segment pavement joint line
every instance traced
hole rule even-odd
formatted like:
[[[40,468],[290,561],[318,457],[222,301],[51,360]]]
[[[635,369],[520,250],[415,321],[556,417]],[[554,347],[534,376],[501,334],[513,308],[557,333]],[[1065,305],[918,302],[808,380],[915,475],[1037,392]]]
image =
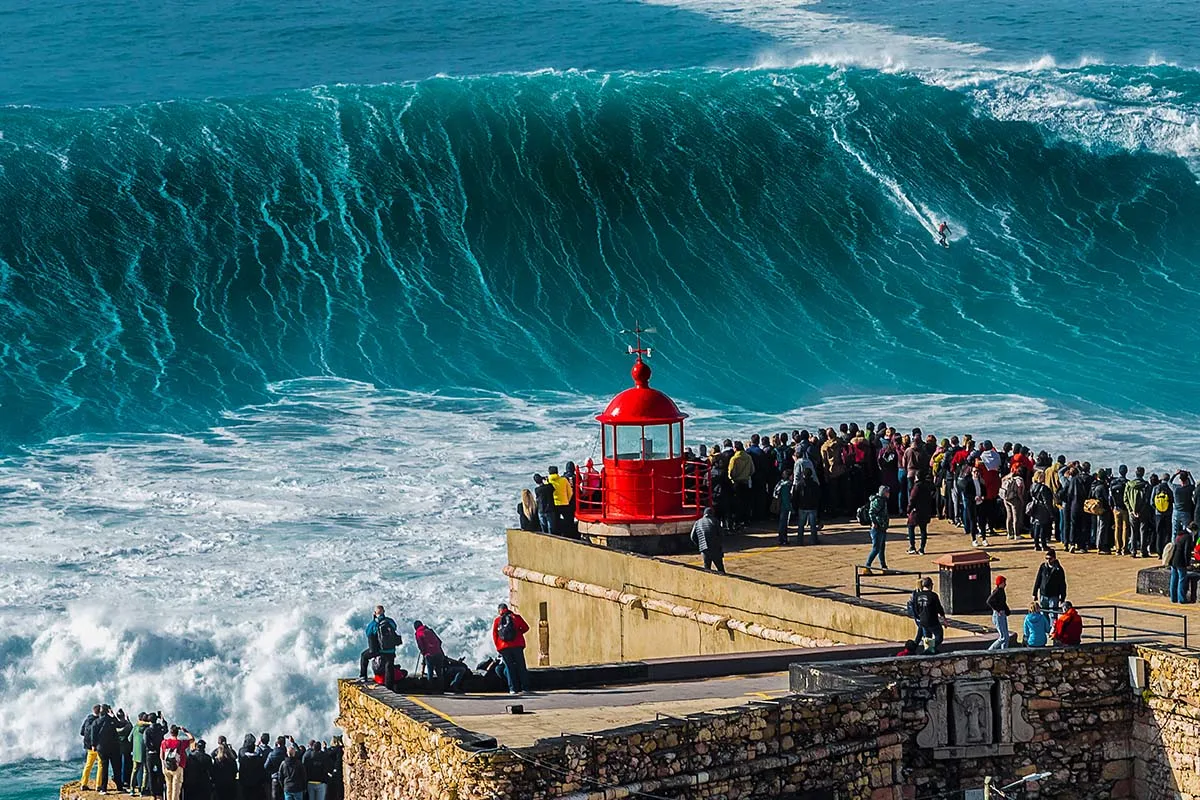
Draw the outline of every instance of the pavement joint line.
[[[434,707],[413,696],[406,696],[407,699],[429,712],[434,714],[453,725],[458,725],[458,723],[445,713]]]

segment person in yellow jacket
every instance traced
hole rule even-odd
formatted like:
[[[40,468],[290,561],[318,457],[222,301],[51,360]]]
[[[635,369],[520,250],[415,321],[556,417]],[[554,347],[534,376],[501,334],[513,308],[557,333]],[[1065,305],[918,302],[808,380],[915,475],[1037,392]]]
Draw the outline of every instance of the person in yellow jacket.
[[[734,451],[728,466],[728,476],[734,487],[734,514],[739,526],[744,526],[749,519],[751,508],[751,484],[755,469],[755,464],[749,453],[745,450],[743,442],[736,440],[733,444]]]
[[[571,510],[571,503],[573,496],[573,490],[570,482],[566,477],[559,474],[557,466],[550,466],[547,471],[547,481],[554,489],[555,515],[553,521],[556,528],[555,533],[563,534],[569,531],[573,517]]]

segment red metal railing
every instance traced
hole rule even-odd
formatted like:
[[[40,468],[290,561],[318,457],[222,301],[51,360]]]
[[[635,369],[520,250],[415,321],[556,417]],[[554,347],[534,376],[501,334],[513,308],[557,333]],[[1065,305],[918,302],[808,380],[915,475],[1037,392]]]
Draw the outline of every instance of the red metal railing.
[[[711,503],[711,466],[705,461],[688,461],[683,463],[678,477],[659,476],[652,473],[644,475],[625,473],[620,476],[621,494],[618,507],[649,506],[649,516],[656,519],[661,513],[669,510],[672,517],[681,511],[684,515],[698,514]],[[606,472],[593,467],[577,468],[575,477],[576,495],[576,517],[597,520],[614,517],[612,510],[615,489],[609,490]]]

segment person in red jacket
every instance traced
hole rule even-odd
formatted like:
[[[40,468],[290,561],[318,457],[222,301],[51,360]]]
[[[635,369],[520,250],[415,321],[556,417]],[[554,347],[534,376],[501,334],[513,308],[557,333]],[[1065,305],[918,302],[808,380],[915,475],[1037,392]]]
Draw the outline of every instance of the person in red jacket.
[[[997,470],[988,469],[981,459],[977,464],[980,470],[980,478],[984,488],[984,503],[980,503],[978,525],[984,536],[997,534],[996,522],[1001,510],[999,497],[1000,493],[1001,476]]]
[[[1069,601],[1064,601],[1063,610],[1058,616],[1053,628],[1054,644],[1059,645],[1076,645],[1080,644],[1082,633],[1082,620]]]
[[[525,644],[524,633],[529,632],[529,626],[520,615],[512,612],[505,603],[499,603],[498,614],[493,623],[492,630],[493,641],[504,664],[510,694],[516,695],[529,690],[527,669],[524,654]]]

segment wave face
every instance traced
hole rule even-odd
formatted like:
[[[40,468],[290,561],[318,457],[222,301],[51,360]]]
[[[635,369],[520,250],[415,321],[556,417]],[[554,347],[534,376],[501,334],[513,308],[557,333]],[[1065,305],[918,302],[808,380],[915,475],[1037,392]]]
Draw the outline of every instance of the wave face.
[[[637,318],[658,323],[663,385],[697,400],[777,411],[835,393],[1012,392],[1123,409],[1184,410],[1198,387],[1186,333],[1193,331],[1200,189],[1190,171],[1200,76],[1162,66],[919,77],[814,66],[769,71],[498,75],[372,87],[345,86],[235,101],[178,102],[86,111],[0,110],[0,439],[6,448],[79,432],[202,430],[222,411],[265,400],[272,381],[326,375],[409,391],[456,386],[510,392],[534,388],[605,394],[628,366],[614,332]],[[952,225],[951,248],[938,248],[933,231],[941,218]]]

